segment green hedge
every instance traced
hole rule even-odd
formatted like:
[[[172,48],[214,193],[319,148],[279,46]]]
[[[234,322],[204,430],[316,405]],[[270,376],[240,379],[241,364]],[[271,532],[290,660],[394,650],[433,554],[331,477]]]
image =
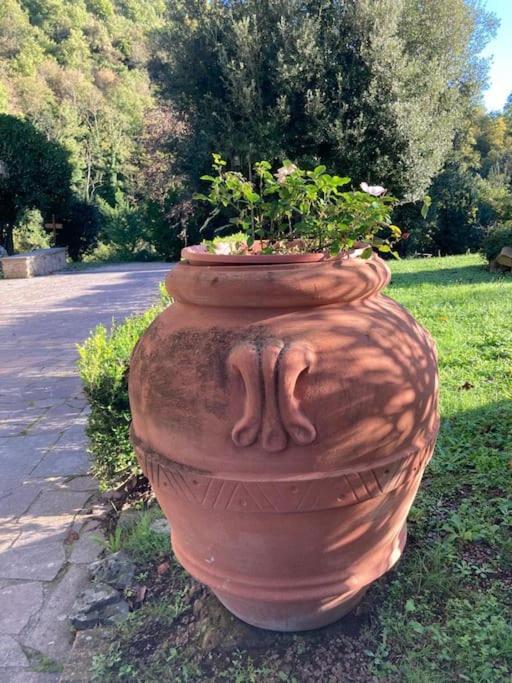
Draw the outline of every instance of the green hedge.
[[[512,221],[508,221],[502,225],[491,227],[488,231],[482,243],[482,251],[489,262],[495,259],[500,253],[502,248],[506,246],[512,247]]]
[[[93,473],[98,479],[103,490],[119,484],[132,474],[140,472],[129,438],[130,414],[128,396],[127,373],[132,350],[140,337],[155,318],[170,302],[162,284],[160,290],[160,301],[142,314],[130,316],[121,323],[114,323],[109,332],[104,325],[98,325],[82,345],[78,346],[79,358],[78,365],[86,396],[90,404],[90,412],[86,432],[89,439]]]

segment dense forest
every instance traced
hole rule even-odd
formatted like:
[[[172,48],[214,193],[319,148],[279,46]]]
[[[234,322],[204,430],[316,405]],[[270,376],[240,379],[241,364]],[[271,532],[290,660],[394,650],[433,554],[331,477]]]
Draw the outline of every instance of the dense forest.
[[[395,219],[410,236],[402,245],[402,253],[456,253],[479,248],[485,232],[499,225],[510,230],[512,218],[512,95],[502,112],[487,113],[481,104],[488,68],[480,53],[496,30],[496,19],[476,0],[252,0],[3,0],[0,8],[0,242],[10,251],[49,245],[50,235],[41,226],[54,218],[63,224],[56,241],[68,245],[72,258],[176,258],[183,243],[197,240],[204,215],[192,198],[210,164],[212,151],[220,152],[234,168],[244,170],[263,157],[276,163],[286,158],[302,163],[324,163],[329,169],[351,177],[354,184],[364,181],[381,183],[402,200]],[[433,204],[425,221],[420,215],[422,198],[429,193]]]

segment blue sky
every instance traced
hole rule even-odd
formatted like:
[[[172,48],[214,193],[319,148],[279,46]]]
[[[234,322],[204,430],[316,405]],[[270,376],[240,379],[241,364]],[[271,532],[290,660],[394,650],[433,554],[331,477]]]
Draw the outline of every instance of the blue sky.
[[[496,37],[483,52],[484,56],[492,55],[493,59],[490,69],[489,88],[484,94],[485,103],[488,110],[501,110],[507,97],[512,91],[512,0],[487,0],[486,7],[497,15],[501,22]]]

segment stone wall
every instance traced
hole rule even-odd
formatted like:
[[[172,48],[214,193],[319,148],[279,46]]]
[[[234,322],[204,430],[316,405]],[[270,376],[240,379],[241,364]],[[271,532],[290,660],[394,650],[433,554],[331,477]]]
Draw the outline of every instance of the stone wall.
[[[66,261],[67,251],[65,247],[54,248],[42,249],[0,258],[0,261],[5,278],[25,278],[42,275],[46,275],[66,267]]]

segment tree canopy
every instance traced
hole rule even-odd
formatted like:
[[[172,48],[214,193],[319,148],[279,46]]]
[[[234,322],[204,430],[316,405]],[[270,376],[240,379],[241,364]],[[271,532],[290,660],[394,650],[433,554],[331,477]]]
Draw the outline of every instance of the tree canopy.
[[[179,0],[168,4],[167,20],[162,32],[154,71],[166,94],[191,123],[193,132],[188,165],[192,174],[214,149],[245,165],[260,158],[320,161],[358,181],[384,182],[397,196],[417,200],[428,188],[434,175],[441,169],[470,102],[480,93],[485,77],[485,64],[478,55],[493,32],[494,20],[479,5],[458,0],[433,0],[427,3],[414,0],[254,0]]]
[[[76,259],[93,248],[99,238],[98,256],[113,258],[177,258],[183,240],[195,240],[205,216],[192,198],[211,162],[211,152],[220,152],[233,168],[246,172],[256,160],[282,161],[287,158],[306,166],[325,164],[328,171],[350,176],[355,186],[362,181],[383,185],[403,201],[395,218],[412,237],[401,251],[462,251],[478,244],[483,229],[512,219],[512,95],[502,113],[486,113],[482,107],[482,90],[487,80],[487,63],[481,53],[496,27],[496,18],[477,0],[185,0],[4,0],[0,6],[0,111],[28,124],[65,153],[71,171],[67,189],[74,197],[65,214],[63,205],[54,212],[66,227],[59,233]],[[432,197],[432,208],[426,223],[414,202],[428,192]],[[45,204],[28,207],[46,214]],[[6,214],[2,218],[6,224],[18,219]]]
[[[72,169],[69,159],[69,152],[61,145],[54,141],[50,141],[30,123],[10,115],[0,114],[0,225],[8,250],[12,251],[12,232],[15,221],[24,211],[36,208],[49,217],[52,212],[62,215],[71,200],[70,186]]]

